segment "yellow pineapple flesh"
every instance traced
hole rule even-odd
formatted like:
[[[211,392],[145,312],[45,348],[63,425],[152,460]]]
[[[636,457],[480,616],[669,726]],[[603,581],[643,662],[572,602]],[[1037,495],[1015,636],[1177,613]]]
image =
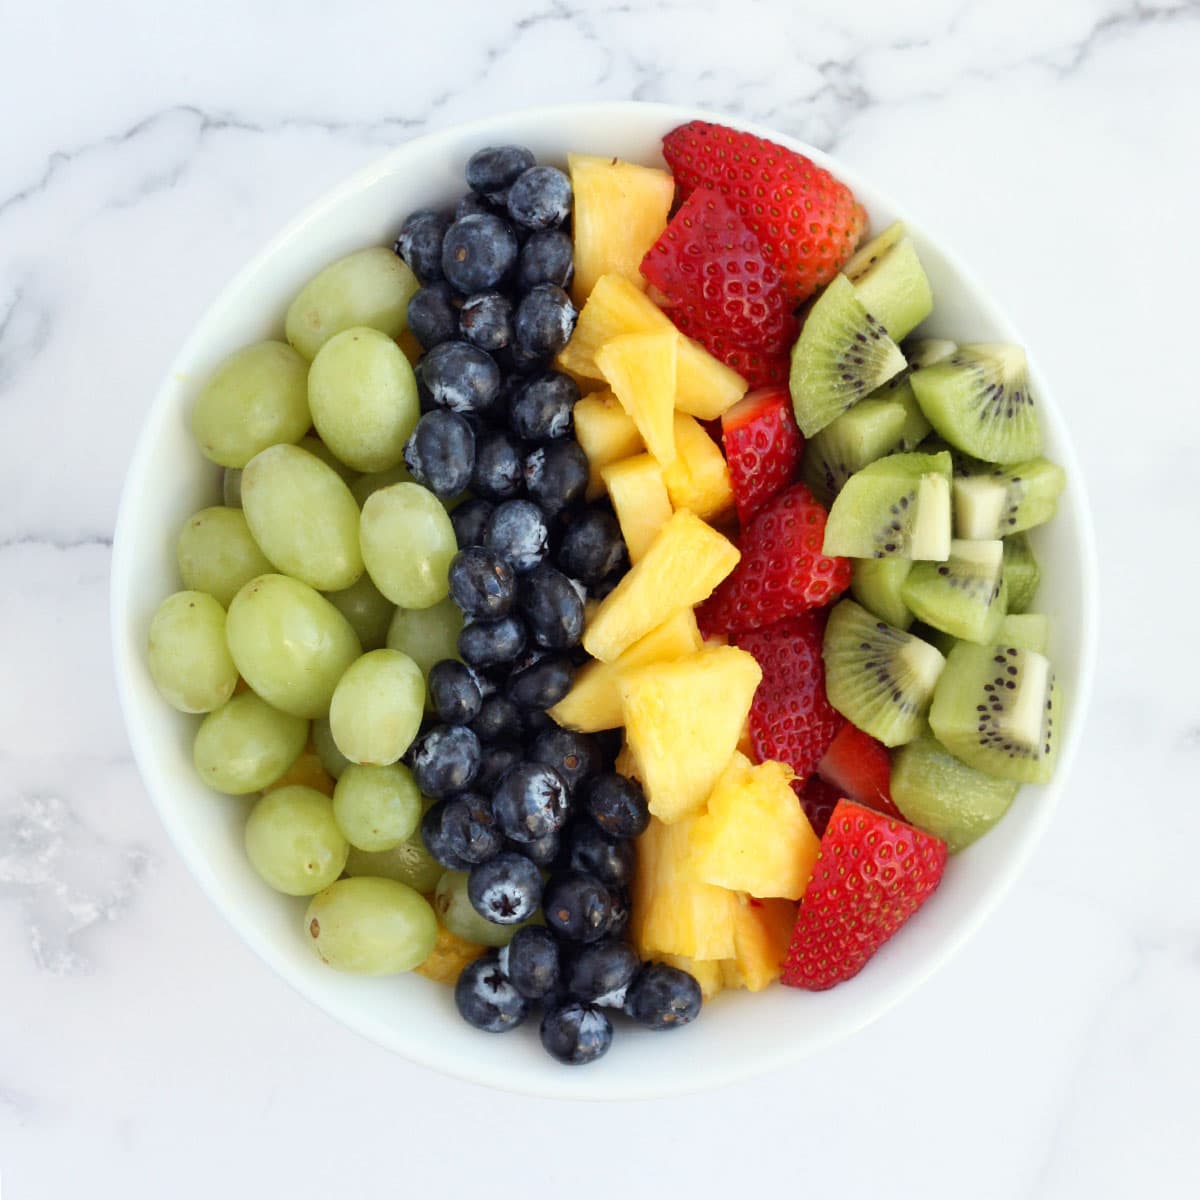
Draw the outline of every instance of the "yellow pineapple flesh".
[[[454,934],[439,923],[437,929],[437,940],[429,956],[414,970],[419,974],[435,982],[453,985],[464,967],[485,952],[485,947],[470,942]]]
[[[664,471],[664,479],[673,509],[688,508],[707,521],[730,509],[733,503],[731,476],[725,459],[720,449],[695,418],[678,412],[674,421],[675,459]]]
[[[614,771],[628,778],[640,780],[632,751],[627,742],[623,742],[620,750],[614,762]]]
[[[709,1001],[724,988],[724,969],[729,960],[698,960],[682,955],[660,953],[656,956],[657,960],[686,972],[694,977],[699,985],[704,1001]]]
[[[601,467],[600,473],[604,486],[608,492],[625,540],[631,563],[636,563],[644,556],[660,530],[670,518],[673,511],[661,467],[651,454],[639,454]]]
[[[796,904],[786,899],[755,900],[743,895],[738,897],[739,903],[734,922],[735,958],[722,961],[722,982],[725,987],[760,991],[779,978],[789,949],[796,915]]]
[[[574,423],[576,439],[588,458],[590,470],[587,498],[594,499],[602,494],[605,488],[600,469],[608,464],[637,454],[645,448],[642,437],[633,421],[609,389],[581,398],[574,406]]]
[[[596,352],[597,364],[618,400],[636,426],[648,450],[663,467],[672,463],[676,456],[674,437],[674,402],[679,336],[673,329],[653,332],[624,334],[614,338]]]

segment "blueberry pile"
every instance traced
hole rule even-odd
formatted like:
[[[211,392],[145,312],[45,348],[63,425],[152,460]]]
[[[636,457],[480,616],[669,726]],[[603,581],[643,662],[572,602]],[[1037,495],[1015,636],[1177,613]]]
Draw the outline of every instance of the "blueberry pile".
[[[459,547],[450,569],[450,595],[465,617],[456,659],[435,663],[427,679],[436,722],[426,726],[406,756],[421,792],[436,801],[424,818],[421,835],[434,858],[447,869],[469,872],[467,892],[474,910],[493,923],[519,927],[508,945],[477,960],[461,972],[454,996],[466,1022],[493,1033],[516,1027],[540,1004],[542,1044],[562,1063],[584,1064],[606,1053],[614,1031],[606,1009],[621,1009],[649,1028],[670,1028],[695,1019],[702,999],[692,976],[663,964],[642,964],[626,939],[636,838],[650,819],[641,787],[612,770],[618,744],[605,735],[590,737],[559,728],[546,711],[567,694],[576,668],[588,658],[581,647],[587,599],[605,596],[629,566],[621,531],[607,503],[587,504],[588,460],[573,436],[573,408],[581,393],[573,380],[549,365],[574,331],[576,312],[567,291],[573,275],[570,180],[520,146],[481,149],[466,166],[467,191],[452,214],[422,209],[406,219],[394,248],[422,282],[408,308],[409,327],[424,349],[416,371],[423,414],[406,447],[405,462],[413,478],[445,500],[458,499],[451,515]],[[527,924],[541,911],[545,924]]]

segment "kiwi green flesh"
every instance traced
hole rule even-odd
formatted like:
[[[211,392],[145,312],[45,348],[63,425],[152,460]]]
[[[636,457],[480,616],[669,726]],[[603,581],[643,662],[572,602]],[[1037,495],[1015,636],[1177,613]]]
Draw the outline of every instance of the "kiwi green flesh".
[[[954,540],[951,544],[950,557],[943,563],[916,562],[901,588],[901,598],[910,611],[923,622],[957,638],[978,643],[989,643],[996,637],[1007,608],[1002,579],[1003,546],[999,540],[983,541]]]
[[[970,455],[990,463],[1016,463],[1040,456],[1042,444],[1038,414],[1029,389],[1024,352],[1018,347],[1005,345],[963,346],[948,358],[912,373],[911,385],[926,418],[947,442]]]
[[[1065,485],[1065,471],[1043,457],[1007,468],[994,468],[986,473],[959,476],[953,480],[955,536],[966,538],[995,538],[1026,530],[1049,521],[1056,512],[1058,499]]]
[[[952,635],[928,625],[921,621],[914,619],[913,623],[909,628],[909,633],[934,646],[944,656],[948,656],[951,650],[957,645],[960,640]]]
[[[891,379],[872,394],[872,399],[889,400],[902,404],[906,411],[906,420],[896,443],[892,448],[893,452],[909,452],[915,450],[931,431],[932,427],[921,410],[908,378],[913,371],[932,364],[954,353],[958,347],[954,342],[941,339],[915,339],[905,343],[902,350],[908,362],[907,369]]]
[[[904,357],[880,320],[859,303],[853,284],[840,273],[825,289],[811,309],[792,352],[789,386],[799,427],[807,439],[906,367]]]
[[[896,221],[858,249],[841,270],[853,284],[859,284],[897,244],[907,237],[907,230],[903,222]]]
[[[903,237],[878,255],[856,279],[847,272],[853,282],[860,303],[880,320],[892,338],[899,342],[933,311],[933,299],[929,283],[911,239]]]
[[[916,827],[944,840],[950,853],[957,853],[986,833],[1005,815],[1019,789],[1019,783],[994,779],[958,760],[926,731],[913,741],[898,749],[893,757],[889,792],[905,819]]]
[[[849,477],[864,466],[890,452],[895,446],[907,419],[903,405],[889,401],[870,398],[861,402],[837,418],[806,443],[804,451],[803,476],[813,493],[827,506],[831,504]]]
[[[995,778],[1018,782],[1045,783],[1051,778],[1057,756],[1060,730],[1061,692],[1048,659],[1040,653],[1001,643],[983,646],[961,641],[952,649],[936,686],[929,714],[930,727],[938,741],[964,763]]]
[[[930,366],[947,358],[954,354],[958,348],[956,343],[947,339],[929,338],[911,339],[904,343],[902,350],[911,369],[915,370]]]
[[[852,600],[843,600],[831,611],[823,643],[827,695],[831,704],[854,724],[888,746],[901,745],[919,735],[933,692],[945,661],[936,648],[876,618]]]
[[[1023,532],[1003,538],[1003,576],[1008,592],[1008,610],[1011,615],[1025,613],[1034,600],[1040,580],[1040,569],[1028,538]]]
[[[851,595],[870,613],[898,629],[907,630],[915,619],[901,597],[901,589],[913,566],[912,560],[893,557],[879,559],[859,559],[854,562],[851,584]]]
[[[1002,644],[1046,654],[1049,636],[1049,619],[1045,614],[1035,613],[1007,614],[1000,624],[996,640]]]

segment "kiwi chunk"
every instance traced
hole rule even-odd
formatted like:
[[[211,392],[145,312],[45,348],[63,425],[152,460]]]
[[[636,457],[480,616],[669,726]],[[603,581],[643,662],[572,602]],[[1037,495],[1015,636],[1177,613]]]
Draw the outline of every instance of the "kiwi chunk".
[[[842,414],[808,441],[804,448],[803,477],[816,497],[827,506],[831,504],[849,477],[863,467],[890,452],[896,445],[904,428],[907,415],[903,404],[879,399],[866,399]]]
[[[949,556],[951,536],[950,501],[951,458],[947,453],[928,455],[912,453],[887,456],[867,465],[849,478],[831,506],[823,544],[825,554],[861,558],[895,557],[943,561]]]
[[[880,620],[852,600],[842,600],[831,610],[823,645],[828,701],[854,724],[888,746],[900,745],[918,736],[945,659],[934,647]]]
[[[1000,625],[996,640],[1000,643],[1045,654],[1047,649],[1049,634],[1049,619],[1045,614],[1035,613],[1007,614]]]
[[[949,557],[944,563],[916,562],[901,589],[902,602],[922,621],[957,638],[978,643],[990,643],[995,639],[1007,608],[1002,579],[1003,549],[1001,540],[974,541],[955,539],[951,544]]]
[[[906,366],[904,356],[879,319],[862,306],[848,277],[839,273],[825,289],[811,308],[792,353],[789,385],[797,421],[805,437],[812,436]]]
[[[950,853],[956,853],[972,843],[994,826],[1008,810],[1019,789],[1019,783],[995,779],[967,765],[952,755],[926,731],[913,741],[900,748],[893,758],[890,783],[891,796],[907,821],[915,826],[944,840]]]
[[[912,560],[891,557],[879,559],[859,559],[854,562],[851,586],[851,592],[855,599],[873,615],[902,630],[907,630],[913,622],[914,616],[902,599],[901,590],[913,566]]]
[[[1019,782],[1044,783],[1051,778],[1058,752],[1060,729],[1061,691],[1048,658],[1037,652],[1002,643],[984,646],[961,641],[950,653],[937,683],[928,720],[937,740],[964,763],[996,778]]]
[[[906,369],[881,386],[868,398],[893,401],[902,405],[905,409],[906,417],[897,442],[892,448],[893,452],[909,452],[916,449],[933,428],[922,412],[911,385],[910,378],[912,373],[953,354],[958,349],[954,342],[941,339],[916,339],[905,343],[902,349],[908,363]]]
[[[860,303],[883,323],[890,337],[897,341],[903,338],[932,312],[933,299],[929,283],[914,246],[902,222],[896,222],[861,248],[842,269],[853,284]]]
[[[957,476],[953,482],[955,532],[958,537],[973,539],[991,539],[1023,531],[1044,523],[1054,517],[1059,497],[1065,485],[1065,471],[1043,457],[1013,466],[993,468],[982,473]]]
[[[1008,610],[1010,614],[1024,613],[1033,602],[1040,580],[1040,569],[1028,538],[1024,533],[1004,537],[1003,576],[1008,592]]]

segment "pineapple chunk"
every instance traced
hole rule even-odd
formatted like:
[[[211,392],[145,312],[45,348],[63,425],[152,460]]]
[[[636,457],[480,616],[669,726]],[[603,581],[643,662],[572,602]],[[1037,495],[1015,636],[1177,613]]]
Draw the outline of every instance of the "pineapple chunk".
[[[734,503],[730,472],[720,449],[695,418],[685,414],[676,414],[674,421],[675,459],[664,471],[664,479],[673,509],[688,508],[707,521],[728,509]]]
[[[723,969],[730,960],[695,960],[683,955],[659,954],[657,960],[686,972],[694,977],[699,984],[704,1002],[710,1000],[724,987],[724,973]]]
[[[315,749],[310,743],[286,772],[263,789],[264,793],[292,785],[302,785],[315,789],[328,797],[332,797],[336,781],[328,774]]]
[[[732,757],[762,672],[754,656],[734,647],[707,648],[670,663],[657,663],[621,671],[619,682],[626,733],[652,813],[666,823],[677,822],[700,810]]]
[[[673,415],[679,335],[673,329],[655,332],[624,334],[614,338],[596,352],[596,362],[621,405],[634,422],[647,448],[662,466],[667,467],[676,457]]]
[[[608,464],[638,453],[644,449],[643,440],[635,424],[609,389],[581,398],[574,406],[574,422],[576,439],[588,458],[591,469],[587,497],[593,499],[601,495],[605,489],[600,469]]]
[[[780,977],[783,963],[789,950],[796,912],[796,904],[784,899],[755,900],[745,896],[739,896],[739,905],[734,921],[735,959],[722,962],[722,982],[725,987],[760,991]]]
[[[576,377],[604,379],[596,359],[597,350],[616,337],[627,333],[660,332],[674,328],[667,316],[636,286],[618,274],[610,273],[599,277],[579,314],[573,336],[558,358],[559,367]],[[707,352],[698,342],[680,337],[674,407],[704,420],[717,419],[747,392],[746,381]]]
[[[627,741],[622,743],[622,746],[614,762],[614,771],[628,778],[640,781],[635,760],[631,749]]]
[[[431,954],[414,970],[419,974],[435,982],[453,985],[464,967],[486,951],[484,947],[470,942],[452,933],[439,923],[437,930],[437,939]]]
[[[614,663],[591,662],[577,672],[571,691],[548,712],[559,725],[582,732],[593,732],[619,727],[623,718],[618,682],[621,669],[662,661],[671,661],[700,649],[703,643],[694,613],[691,609],[683,609],[633,645]]]
[[[601,661],[613,662],[635,642],[683,608],[693,607],[705,599],[736,565],[741,555],[734,544],[686,510],[671,515],[639,562],[633,566],[603,602],[584,632],[583,644],[588,653]],[[734,739],[743,719],[745,712],[738,717]],[[732,741],[726,755],[734,749]]]
[[[696,819],[688,867],[697,879],[757,897],[780,897],[797,901],[805,890],[820,849],[820,840],[815,834],[791,785],[794,774],[785,764],[769,760],[755,767],[747,757],[735,753],[708,798],[707,812]]]
[[[640,561],[673,512],[661,467],[650,454],[642,454],[601,467],[600,473],[617,516],[632,564]]]
[[[646,284],[640,272],[641,261],[666,226],[675,191],[673,175],[665,171],[607,157],[573,154],[567,155],[574,196],[573,218],[575,275],[572,291],[577,306],[585,302],[599,276],[613,272],[643,290]]]

